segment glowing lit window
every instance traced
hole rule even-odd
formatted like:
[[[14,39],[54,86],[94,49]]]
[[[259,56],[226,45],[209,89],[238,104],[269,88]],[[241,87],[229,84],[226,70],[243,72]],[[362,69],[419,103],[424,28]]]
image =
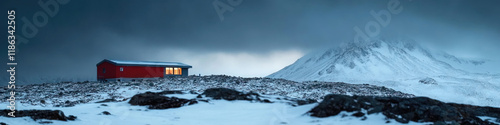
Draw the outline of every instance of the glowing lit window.
[[[182,75],[182,68],[167,67],[166,66],[166,70],[165,70],[167,75]]]

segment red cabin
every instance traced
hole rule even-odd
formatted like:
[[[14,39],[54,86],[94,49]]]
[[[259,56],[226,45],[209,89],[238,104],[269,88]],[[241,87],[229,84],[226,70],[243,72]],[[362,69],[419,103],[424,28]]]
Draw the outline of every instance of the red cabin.
[[[139,61],[125,61],[111,60],[105,59],[97,64],[97,79],[100,81],[118,81],[140,79],[151,79],[168,77],[179,76],[188,76],[188,69],[193,67],[192,66],[177,62],[161,62]]]

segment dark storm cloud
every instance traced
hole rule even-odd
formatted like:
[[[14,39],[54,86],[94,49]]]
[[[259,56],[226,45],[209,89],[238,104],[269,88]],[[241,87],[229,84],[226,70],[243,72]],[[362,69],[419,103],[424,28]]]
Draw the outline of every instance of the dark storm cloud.
[[[363,28],[367,22],[375,20],[369,12],[387,9],[388,0],[375,1],[369,0],[364,1],[302,0],[245,0],[239,5],[234,7],[234,11],[224,13],[225,20],[220,20],[212,4],[213,0],[205,0],[189,1],[185,0],[147,1],[135,1],[129,0],[119,1],[77,0],[73,0],[68,3],[59,7],[59,13],[53,17],[49,18],[47,25],[39,28],[39,32],[25,44],[21,43],[19,47],[18,59],[21,77],[61,77],[88,78],[93,79],[95,75],[95,63],[105,58],[131,60],[187,61],[192,56],[216,53],[241,53],[259,57],[277,51],[297,50],[305,52],[321,47],[337,46],[340,42],[351,41],[355,34],[353,27],[357,26]],[[468,47],[478,47],[489,46],[474,55],[480,55],[484,53],[498,53],[500,26],[500,10],[497,6],[500,2],[495,0],[473,1],[448,0],[436,1],[432,0],[415,1],[401,0],[401,5],[405,9],[400,14],[392,15],[392,19],[389,25],[381,29],[381,35],[402,35],[425,41],[429,44],[441,49],[446,49],[450,51],[463,50],[476,50]],[[36,1],[2,1],[2,8],[15,9],[18,23],[18,34],[22,34],[22,17],[26,17],[31,21],[34,13],[42,10]],[[174,57],[177,50],[189,53],[188,57]],[[477,40],[467,42],[464,37]],[[205,65],[197,67],[210,67]]]

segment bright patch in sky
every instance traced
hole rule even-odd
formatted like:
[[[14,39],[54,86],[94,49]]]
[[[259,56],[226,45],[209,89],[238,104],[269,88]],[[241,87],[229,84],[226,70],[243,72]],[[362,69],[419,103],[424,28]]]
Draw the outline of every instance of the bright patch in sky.
[[[223,52],[198,53],[194,52],[178,50],[169,50],[161,52],[157,58],[157,59],[161,60],[165,60],[178,61],[193,66],[193,68],[189,70],[189,74],[199,75],[197,74],[206,75],[220,75],[222,74],[234,76],[249,77],[264,77],[281,69],[293,63],[298,59],[304,55],[304,51],[297,50],[291,49],[293,50],[287,50],[273,51],[266,53],[257,53],[237,52],[233,53]],[[170,55],[174,57],[165,57],[165,55]],[[174,54],[167,54],[169,53],[176,53]]]

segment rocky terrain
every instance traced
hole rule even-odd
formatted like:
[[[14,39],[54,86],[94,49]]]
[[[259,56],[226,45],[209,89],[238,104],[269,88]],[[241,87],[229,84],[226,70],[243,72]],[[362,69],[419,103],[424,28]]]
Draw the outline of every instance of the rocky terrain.
[[[196,93],[200,93],[209,88],[227,88],[234,89],[239,91],[252,92],[264,95],[275,95],[293,98],[320,100],[327,94],[336,94],[351,95],[404,97],[414,97],[414,95],[404,93],[384,87],[365,84],[351,84],[339,82],[319,82],[315,81],[297,82],[283,79],[261,78],[246,78],[221,75],[214,75],[210,76],[191,76],[184,78],[175,78],[141,81],[119,82],[108,82],[104,83],[91,81],[79,82],[72,82],[50,83],[16,86],[16,100],[22,105],[33,105],[61,107],[70,107],[79,104],[100,101],[122,101],[132,98],[123,96],[124,93],[136,90],[161,91],[170,90],[187,90]],[[0,94],[7,93],[8,88],[4,87],[0,89]],[[0,103],[6,103],[6,99],[1,99]]]

